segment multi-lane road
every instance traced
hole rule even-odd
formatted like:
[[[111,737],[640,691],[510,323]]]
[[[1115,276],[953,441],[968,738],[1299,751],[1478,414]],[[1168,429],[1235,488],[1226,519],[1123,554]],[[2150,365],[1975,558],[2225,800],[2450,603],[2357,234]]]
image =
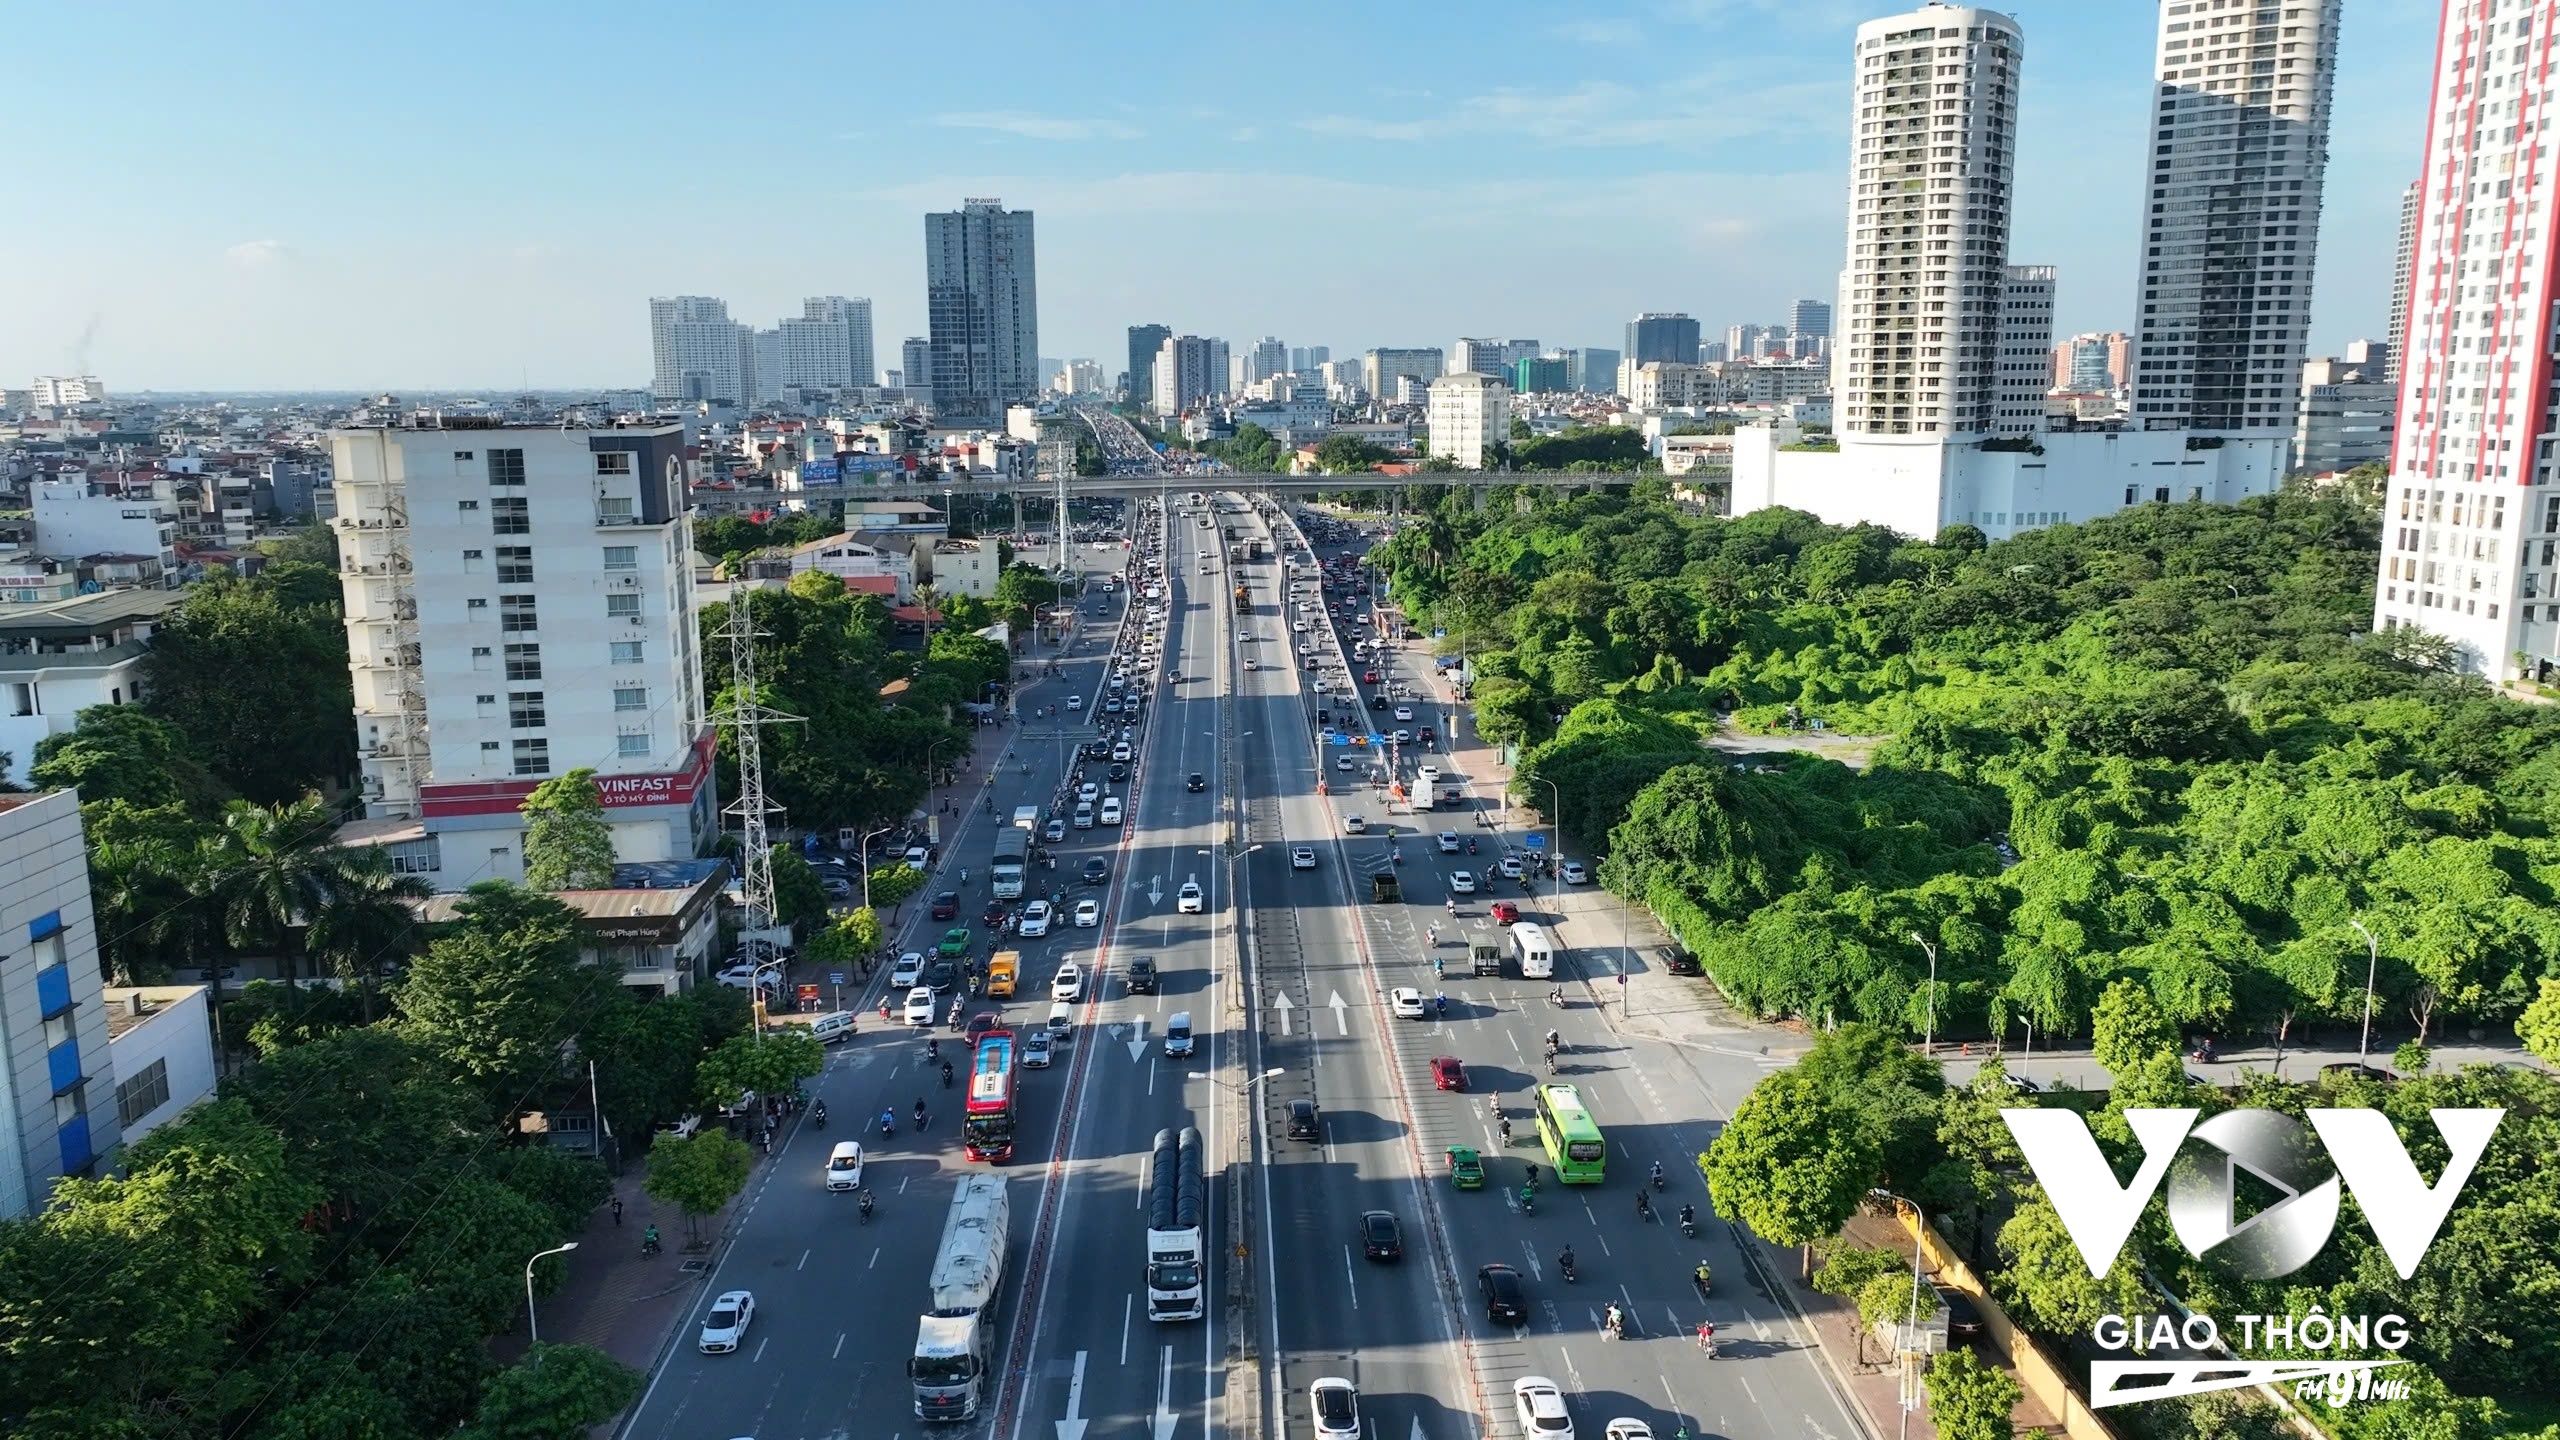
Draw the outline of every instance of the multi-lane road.
[[[1625,957],[1608,936],[1567,934],[1561,1010],[1542,981],[1467,975],[1453,929],[1492,934],[1490,885],[1447,914],[1450,871],[1489,872],[1506,837],[1476,785],[1487,771],[1425,656],[1392,654],[1382,661],[1447,749],[1395,757],[1405,778],[1424,760],[1468,778],[1465,806],[1410,814],[1370,784],[1386,767],[1317,744],[1319,706],[1339,723],[1347,703],[1328,689],[1359,676],[1320,601],[1304,634],[1292,630],[1285,556],[1308,549],[1288,514],[1229,495],[1197,506],[1176,490],[1167,516],[1133,505],[1129,585],[1084,597],[1096,634],[1018,697],[1009,758],[989,771],[988,805],[957,817],[935,890],[970,866],[962,919],[982,908],[991,831],[1018,804],[1051,805],[1099,724],[1092,709],[1116,660],[1147,694],[1121,828],[1072,831],[1030,889],[1102,897],[1102,924],[1024,942],[1025,982],[1004,1016],[1017,1031],[1040,1023],[1054,967],[1072,958],[1092,977],[1055,1066],[1023,1075],[1008,1271],[999,1305],[999,1386],[977,1421],[940,1432],[1035,1440],[1308,1436],[1307,1385],[1325,1375],[1356,1382],[1370,1440],[1514,1434],[1510,1383],[1531,1373],[1559,1381],[1581,1436],[1632,1415],[1662,1436],[1847,1437],[1860,1433],[1785,1312],[1751,1288],[1733,1238],[1710,1213],[1692,1158],[1760,1072],[1749,1055],[1628,1038],[1600,1008]],[[904,1371],[960,1157],[956,1099],[925,1066],[922,1040],[871,1013],[818,1082],[836,1126],[795,1131],[744,1196],[704,1294],[745,1287],[759,1300],[756,1328],[737,1354],[700,1355],[688,1320],[624,1432],[638,1440],[923,1436]],[[1204,1131],[1212,1174],[1207,1318],[1158,1324],[1146,1317],[1144,1180],[1152,1135],[1185,1124]],[[1561,1192],[1549,1181],[1527,1214],[1514,1194],[1537,1150],[1525,1103],[1550,1028],[1566,1042],[1558,1077],[1580,1086],[1609,1142],[1607,1182]],[[876,1146],[866,1178],[880,1205],[868,1224],[818,1177],[829,1144],[848,1137]],[[1529,1323],[1493,1326],[1477,1294],[1477,1269],[1498,1261],[1527,1278]],[[1394,1264],[1364,1259],[1356,1226],[1371,1209],[1399,1216],[1406,1253]],[[1446,1018],[1394,1019],[1385,993],[1403,985],[1447,996]],[[1444,1152],[1460,1144],[1489,1157],[1485,1189],[1452,1190]],[[1633,1196],[1656,1159],[1668,1175],[1655,1224],[1638,1220]],[[1192,1016],[1198,1053],[1167,1059],[1162,1032],[1174,1013]],[[1129,994],[1124,965],[1138,953],[1155,959],[1159,992]],[[1601,1306],[1616,1298],[1633,1319],[1625,1342],[1601,1338]],[[1434,1088],[1434,1056],[1465,1062],[1469,1093]],[[1689,1339],[1700,1318],[1718,1323],[1724,1356],[1709,1362]],[[1292,1102],[1318,1105],[1314,1136],[1288,1134]],[[1206,892],[1204,913],[1178,914],[1174,896],[1187,880]],[[1478,853],[1439,854],[1441,829],[1479,837]],[[1397,873],[1403,900],[1374,903],[1371,875]],[[1704,1222],[1694,1243],[1668,1222],[1685,1201]],[[901,1133],[885,1142],[862,1120],[896,1109]],[[1703,1301],[1687,1279],[1702,1258],[1720,1279]],[[1106,883],[1085,890],[1080,872],[1095,855],[1110,863]],[[918,1095],[935,1114],[921,1134],[904,1121]],[[1487,1108],[1490,1093],[1514,1124],[1506,1147]],[[1572,1245],[1580,1283],[1564,1283],[1554,1258]]]

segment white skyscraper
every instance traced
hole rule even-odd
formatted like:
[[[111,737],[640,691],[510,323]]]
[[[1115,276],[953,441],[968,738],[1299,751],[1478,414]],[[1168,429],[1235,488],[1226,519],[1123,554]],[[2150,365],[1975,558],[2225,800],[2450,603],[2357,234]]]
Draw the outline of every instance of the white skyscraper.
[[[2550,248],[2560,156],[2547,130],[2549,57],[2560,42],[2560,6],[2483,0],[2446,0],[2415,230],[2409,313],[2375,606],[2376,629],[2415,627],[2452,641],[2463,668],[2495,678],[2550,680],[2560,671],[2560,495],[2553,469],[2560,391],[2549,349],[2550,317],[2560,300],[2560,270]]]
[[[1175,416],[1200,399],[1224,392],[1230,379],[1230,348],[1225,340],[1189,335],[1167,336],[1157,353],[1152,372],[1153,393],[1151,403],[1159,416]]]
[[[2290,434],[2306,345],[2341,0],[2288,0],[2281,6],[2162,4],[2160,16],[2132,387],[2132,422],[2142,428]]]
[[[724,302],[710,296],[653,297],[649,302],[654,369],[652,397],[660,403],[710,401],[743,404],[753,402],[754,331],[731,320]]]
[[[595,769],[620,859],[691,858],[718,820],[685,519],[684,430],[674,425],[600,429],[424,423],[331,432],[344,610],[367,817],[421,821],[451,882],[522,878],[522,800],[538,782],[581,766]]]
[[[777,391],[782,385],[835,389],[875,384],[877,377],[873,352],[871,303],[868,299],[826,296],[805,298],[801,317],[780,321],[779,374],[764,382]]]
[[[2396,382],[2400,377],[2407,344],[2407,322],[2411,306],[2411,286],[2422,182],[2413,181],[2403,190],[2386,339],[2389,347],[2384,364],[2385,378]]]
[[[2009,16],[1976,7],[1932,4],[1908,13],[1866,22],[1857,31],[1845,322],[1837,327],[1841,392],[1835,396],[1836,428],[1844,435],[1944,438],[1988,431],[1994,420],[1999,314],[2009,224],[2022,35]]]
[[[1037,398],[1040,382],[1033,212],[1005,210],[998,199],[969,199],[960,212],[936,212],[925,215],[931,386],[937,413],[952,420],[1000,421],[1006,401]]]
[[[1494,447],[1508,440],[1510,387],[1500,381],[1473,371],[1459,370],[1430,382],[1428,408],[1429,454],[1447,459],[1466,469],[1484,469]]]
[[[2004,268],[1999,317],[1999,336],[1996,363],[1994,433],[2006,436],[2031,434],[2044,428],[2045,398],[2050,377],[2055,270],[2054,266],[2012,266]]]

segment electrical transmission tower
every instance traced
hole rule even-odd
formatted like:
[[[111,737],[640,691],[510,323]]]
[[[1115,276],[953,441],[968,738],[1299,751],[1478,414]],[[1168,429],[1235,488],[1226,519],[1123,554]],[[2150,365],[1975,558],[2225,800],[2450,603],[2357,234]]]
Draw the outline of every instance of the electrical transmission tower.
[[[770,725],[802,723],[803,719],[762,705],[755,672],[754,641],[764,633],[753,627],[749,591],[734,591],[721,635],[729,641],[732,682],[731,702],[712,713],[714,723],[730,730],[740,778],[738,799],[723,811],[741,817],[741,879],[746,939],[760,939],[775,926],[777,916],[768,831],[768,815],[775,813],[766,800],[761,755],[761,729]]]

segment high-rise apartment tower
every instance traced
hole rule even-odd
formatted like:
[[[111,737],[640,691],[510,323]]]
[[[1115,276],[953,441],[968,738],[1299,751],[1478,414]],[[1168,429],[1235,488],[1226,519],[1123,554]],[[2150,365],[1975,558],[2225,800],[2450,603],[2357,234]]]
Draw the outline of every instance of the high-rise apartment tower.
[[[928,213],[925,220],[931,385],[938,417],[990,423],[1001,418],[1006,402],[1037,397],[1040,382],[1033,212],[1005,210],[999,199],[969,199],[961,211]]]

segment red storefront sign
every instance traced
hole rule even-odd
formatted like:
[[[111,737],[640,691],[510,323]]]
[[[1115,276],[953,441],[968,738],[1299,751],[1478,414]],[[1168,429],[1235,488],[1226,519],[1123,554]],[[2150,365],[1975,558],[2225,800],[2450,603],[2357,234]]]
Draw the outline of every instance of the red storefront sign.
[[[688,764],[676,772],[596,776],[601,802],[606,809],[689,805],[711,772],[715,736],[707,731],[695,744]],[[514,813],[539,782],[530,780],[427,784],[421,791],[422,818]]]

